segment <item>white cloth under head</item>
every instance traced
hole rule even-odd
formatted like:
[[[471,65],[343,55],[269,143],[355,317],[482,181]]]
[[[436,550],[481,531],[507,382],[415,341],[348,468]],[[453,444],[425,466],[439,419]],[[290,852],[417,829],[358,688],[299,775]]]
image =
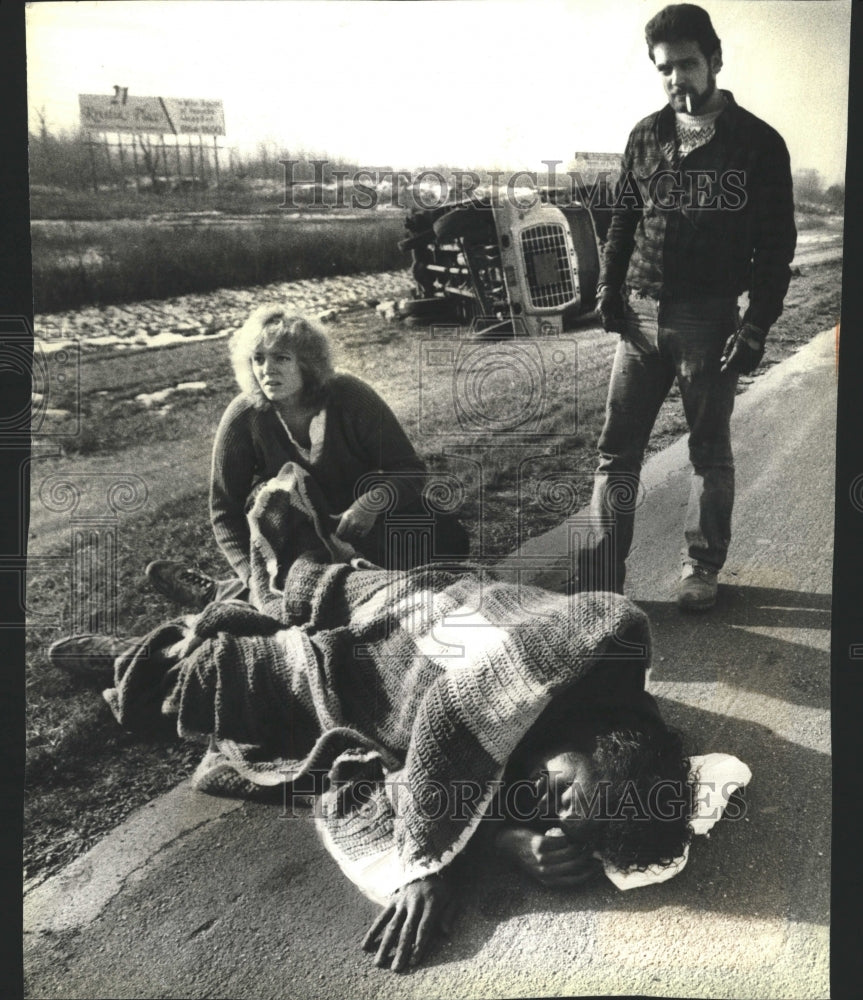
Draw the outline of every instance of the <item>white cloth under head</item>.
[[[745,787],[751,779],[752,773],[748,766],[732,755],[719,753],[690,757],[690,774],[697,782],[696,811],[689,823],[695,835],[706,835],[723,814],[731,796],[737,789]],[[666,881],[679,873],[688,862],[689,848],[687,844],[682,855],[667,865],[652,865],[644,871],[621,871],[608,863],[604,863],[605,875],[620,889],[624,890]]]

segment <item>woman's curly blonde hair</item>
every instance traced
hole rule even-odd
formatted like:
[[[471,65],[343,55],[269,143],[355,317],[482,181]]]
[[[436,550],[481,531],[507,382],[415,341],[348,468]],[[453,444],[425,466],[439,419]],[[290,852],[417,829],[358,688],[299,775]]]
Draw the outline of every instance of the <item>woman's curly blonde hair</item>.
[[[252,357],[260,346],[283,345],[294,354],[303,377],[303,402],[308,405],[318,404],[325,394],[326,388],[334,374],[330,341],[325,331],[319,324],[297,311],[277,305],[265,305],[255,308],[243,325],[231,338],[229,346],[231,360],[237,382],[242,392],[253,399],[256,407],[261,408],[269,404],[253,372]]]

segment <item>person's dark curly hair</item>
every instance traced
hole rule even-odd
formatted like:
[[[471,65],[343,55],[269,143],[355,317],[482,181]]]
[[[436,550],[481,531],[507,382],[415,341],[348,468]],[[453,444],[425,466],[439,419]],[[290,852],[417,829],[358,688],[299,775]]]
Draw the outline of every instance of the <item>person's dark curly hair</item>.
[[[690,778],[690,761],[683,751],[683,740],[673,729],[653,729],[649,732],[624,729],[599,734],[591,756],[604,787],[610,816],[603,822],[595,847],[603,859],[623,871],[644,870],[654,864],[665,865],[680,857],[693,836],[689,822],[695,811],[697,782]]]
[[[651,726],[649,731],[638,729],[615,729],[597,734],[591,756],[603,794],[603,805],[606,811],[592,845],[606,862],[623,871],[644,870],[654,864],[666,865],[682,855],[692,836],[690,821],[696,805],[696,782],[690,778],[690,761],[683,751],[682,739],[675,730]]]
[[[684,3],[666,6],[649,21],[645,28],[645,37],[650,58],[654,61],[654,46],[663,43],[667,44],[688,41],[696,42],[705,58],[709,61],[714,53],[718,52],[721,59],[721,43],[712,25],[709,14],[702,8],[693,4]]]
[[[588,703],[572,708],[565,706],[554,716],[543,716],[544,724],[535,726],[514,751],[507,765],[504,779],[507,784],[524,781],[537,757],[546,759],[574,750],[590,758],[596,787],[582,790],[584,811],[594,821],[588,847],[620,871],[645,870],[654,864],[667,865],[682,855],[692,836],[690,822],[697,805],[697,780],[690,778],[691,762],[684,752],[682,736],[659,719],[624,707]],[[531,786],[523,786],[525,798],[517,800],[518,815],[526,818],[534,804]],[[558,825],[554,815],[538,816],[538,829]],[[561,736],[561,718],[565,718],[567,735]]]

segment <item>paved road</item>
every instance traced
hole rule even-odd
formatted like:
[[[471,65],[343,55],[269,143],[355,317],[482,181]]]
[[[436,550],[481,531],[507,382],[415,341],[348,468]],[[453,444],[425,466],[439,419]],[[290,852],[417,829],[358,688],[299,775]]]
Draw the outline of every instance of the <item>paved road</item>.
[[[835,380],[832,330],[765,374],[738,400],[735,421],[739,491],[734,540],[714,613],[681,618],[672,603],[682,516],[689,485],[684,441],[655,456],[645,469],[646,500],[639,511],[628,588],[652,616],[656,654],[650,684],[666,716],[686,733],[690,752],[733,751],[754,770],[744,818],[720,824],[708,840],[695,843],[688,868],[671,882],[622,894],[601,880],[575,895],[546,892],[480,858],[464,880],[465,907],[453,933],[422,968],[400,977],[374,968],[357,944],[377,909],[347,884],[316,840],[309,820],[281,818],[281,807],[210,799],[181,786],[143,809],[81,859],[31,893],[25,901],[27,991],[30,997],[302,997],[501,997],[614,993],[703,997],[796,998],[827,997],[830,839],[829,647]],[[565,573],[565,527],[533,542],[525,554],[551,585]]]

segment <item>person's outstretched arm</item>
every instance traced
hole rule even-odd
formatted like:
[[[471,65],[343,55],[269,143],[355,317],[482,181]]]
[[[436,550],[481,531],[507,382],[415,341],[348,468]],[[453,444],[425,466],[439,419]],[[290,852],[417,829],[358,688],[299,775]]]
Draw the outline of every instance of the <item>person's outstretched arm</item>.
[[[456,900],[449,873],[445,871],[413,882],[397,892],[390,903],[374,922],[361,945],[366,951],[375,952],[375,964],[380,967],[390,967],[392,971],[403,971],[410,965],[418,965],[439,933],[449,934],[456,907]]]

